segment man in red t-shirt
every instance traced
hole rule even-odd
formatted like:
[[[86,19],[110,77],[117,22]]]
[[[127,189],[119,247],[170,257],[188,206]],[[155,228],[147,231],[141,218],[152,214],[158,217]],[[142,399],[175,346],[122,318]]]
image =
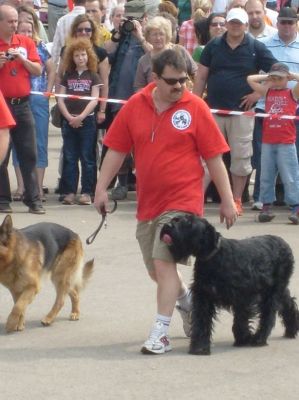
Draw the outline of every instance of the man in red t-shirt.
[[[34,41],[30,38],[21,35],[15,34],[18,22],[18,13],[14,8],[8,5],[0,5],[0,89],[11,112],[16,122],[16,126],[10,130],[10,137],[16,151],[20,167],[25,189],[23,200],[24,204],[29,207],[29,212],[36,214],[44,214],[45,212],[41,202],[37,180],[36,165],[36,150],[35,127],[32,113],[30,108],[29,97],[31,88],[30,83],[30,76],[40,76],[42,70]],[[13,212],[10,206],[11,196],[9,178],[7,169],[9,153],[0,168],[0,212],[9,213]]]
[[[15,126],[15,122],[8,108],[4,99],[1,90],[0,93],[0,166],[4,159],[8,150],[9,144],[9,128]]]
[[[101,169],[95,196],[95,206],[100,214],[106,211],[108,203],[107,187],[119,168],[127,153],[133,150],[136,168],[137,184],[137,237],[149,275],[157,284],[157,311],[156,322],[147,340],[141,349],[143,353],[160,354],[171,350],[167,332],[175,305],[178,300],[177,308],[182,315],[186,336],[190,335],[191,294],[183,282],[166,244],[160,240],[160,230],[172,217],[186,213],[203,214],[203,181],[204,171],[200,159],[204,159],[221,197],[220,215],[221,221],[225,220],[228,228],[233,225],[237,217],[237,211],[234,203],[227,173],[222,160],[222,154],[230,150],[203,100],[184,89],[187,78],[186,65],[183,57],[174,50],[165,50],[153,60],[153,82],[132,97],[117,115],[104,140],[105,145],[109,148]]]

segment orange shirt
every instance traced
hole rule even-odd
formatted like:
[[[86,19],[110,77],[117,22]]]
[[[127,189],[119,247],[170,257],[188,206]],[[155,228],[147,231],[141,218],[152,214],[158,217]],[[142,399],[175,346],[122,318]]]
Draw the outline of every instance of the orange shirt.
[[[30,83],[30,74],[20,61],[16,60],[8,61],[4,65],[0,70],[0,88],[5,98],[24,97],[29,95],[31,90]],[[9,44],[0,39],[0,50],[6,53],[9,48],[19,48],[25,58],[33,62],[41,62],[34,42],[31,38],[16,34],[12,37],[11,43]]]
[[[10,128],[14,126],[15,126],[15,122],[6,103],[2,94],[0,90],[0,129],[5,128]]]
[[[152,98],[152,91],[155,86],[154,82],[150,84],[133,96],[120,110],[109,130],[104,140],[105,145],[117,151],[127,153],[133,149],[136,168],[138,206],[137,211],[137,219],[141,221],[150,220],[168,210],[180,210],[194,213],[199,215],[203,214],[203,180],[204,171],[199,157],[207,160],[230,150],[204,101],[186,90],[181,99],[164,112],[158,115],[155,110]]]

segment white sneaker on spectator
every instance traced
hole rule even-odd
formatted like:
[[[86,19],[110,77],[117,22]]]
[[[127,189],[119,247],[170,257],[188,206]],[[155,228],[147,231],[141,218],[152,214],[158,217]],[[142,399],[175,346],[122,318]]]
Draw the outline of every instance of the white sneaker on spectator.
[[[263,207],[263,203],[258,201],[256,203],[255,201],[252,205],[251,209],[254,210],[261,211]]]
[[[140,351],[144,354],[162,354],[166,352],[168,352],[172,350],[172,348],[170,344],[169,338],[165,331],[164,325],[160,322],[156,322],[150,333],[149,337],[148,338],[144,343]]]
[[[191,336],[191,316],[192,312],[191,311],[187,311],[181,308],[180,305],[176,305],[176,308],[177,310],[180,314],[183,321],[183,328],[186,336],[189,337]]]

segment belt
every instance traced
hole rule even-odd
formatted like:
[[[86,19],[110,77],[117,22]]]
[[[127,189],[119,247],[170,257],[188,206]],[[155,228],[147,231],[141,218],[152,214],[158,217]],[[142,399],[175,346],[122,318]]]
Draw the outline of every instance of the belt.
[[[18,105],[23,103],[29,100],[29,96],[26,96],[22,97],[17,97],[9,98],[5,98],[6,102],[11,105]]]
[[[67,5],[59,5],[49,2],[48,1],[48,5],[51,5],[59,8],[63,8],[63,9],[67,8]]]

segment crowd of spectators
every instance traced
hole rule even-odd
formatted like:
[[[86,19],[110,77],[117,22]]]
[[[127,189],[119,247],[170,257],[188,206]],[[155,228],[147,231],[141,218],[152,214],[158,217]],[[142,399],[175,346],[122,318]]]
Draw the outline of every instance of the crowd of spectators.
[[[188,65],[188,89],[205,99],[211,109],[237,111],[240,115],[229,116],[218,113],[212,114],[231,148],[230,155],[225,161],[231,177],[232,190],[239,215],[243,214],[242,203],[248,200],[248,185],[253,169],[255,178],[252,209],[263,210],[260,196],[261,154],[264,117],[258,115],[249,117],[241,112],[250,110],[265,113],[265,103],[260,93],[252,90],[247,81],[248,75],[268,72],[274,63],[281,62],[287,65],[291,73],[299,74],[299,41],[297,15],[299,4],[297,0],[268,1],[263,0],[49,0],[43,4],[38,0],[0,0],[0,95],[4,97],[12,118],[6,124],[4,120],[3,101],[0,102],[0,143],[6,143],[7,129],[10,129],[10,145],[5,157],[1,148],[0,187],[0,212],[12,213],[11,202],[22,200],[32,213],[43,214],[45,197],[44,177],[48,163],[47,146],[49,123],[49,98],[35,92],[45,92],[100,97],[99,101],[89,100],[71,101],[60,97],[56,98],[61,115],[61,129],[63,141],[61,152],[57,192],[63,205],[81,204],[86,205],[92,204],[98,171],[107,150],[101,143],[101,139],[122,106],[121,102],[107,102],[106,99],[126,100],[152,81],[152,58],[171,47],[182,54]],[[127,155],[117,177],[117,182],[112,190],[112,198],[123,201],[127,196],[128,190],[135,189],[134,162],[132,155]],[[17,190],[12,195],[7,170],[11,148],[17,181]],[[299,123],[294,121],[297,135],[296,144],[297,154],[299,149]],[[283,197],[283,185],[277,181],[277,197]],[[217,192],[207,190],[211,200],[217,200]],[[297,82],[289,80],[288,87],[292,89]],[[81,185],[79,185],[79,171],[81,171]]]

